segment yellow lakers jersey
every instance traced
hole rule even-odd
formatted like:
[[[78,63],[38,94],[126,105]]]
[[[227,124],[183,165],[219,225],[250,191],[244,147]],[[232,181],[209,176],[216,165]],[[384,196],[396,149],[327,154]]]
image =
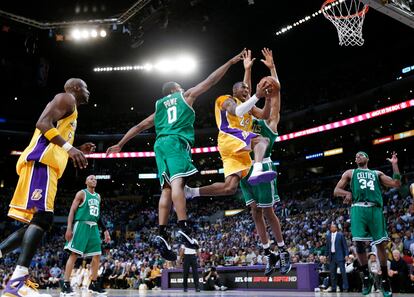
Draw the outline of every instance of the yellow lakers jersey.
[[[61,147],[52,143],[43,135],[39,129],[36,129],[28,147],[24,150],[17,163],[16,169],[19,176],[22,166],[28,161],[36,161],[56,169],[58,174],[58,179],[62,176],[67,164],[68,158],[68,153]],[[73,144],[77,121],[78,113],[76,107],[73,113],[57,122],[57,129],[59,132],[61,137],[71,144]]]
[[[242,118],[228,113],[224,110],[222,108],[223,103],[228,99],[231,98],[235,101],[238,106],[242,103],[238,98],[228,95],[224,95],[216,98],[215,109],[215,115],[217,126],[221,132],[229,128],[233,128],[242,130],[248,132],[252,132],[253,123],[252,119],[253,119],[252,115],[249,113],[244,114]]]
[[[242,103],[238,98],[233,97],[229,95],[224,95],[216,98],[215,109],[215,113],[216,123],[219,130],[218,141],[219,150],[224,153],[226,151],[236,151],[246,146],[248,141],[251,136],[256,136],[252,133],[251,133],[253,125],[253,117],[250,113],[246,113],[241,117],[236,116],[229,113],[224,109],[222,109],[222,105],[227,99],[232,98],[236,103],[238,105]]]

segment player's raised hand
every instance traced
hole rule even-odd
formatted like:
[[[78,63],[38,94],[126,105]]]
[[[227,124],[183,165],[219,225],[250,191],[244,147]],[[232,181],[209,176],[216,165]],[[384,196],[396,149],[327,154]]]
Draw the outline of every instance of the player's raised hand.
[[[264,65],[270,69],[274,67],[275,66],[273,57],[272,50],[271,50],[267,48],[263,48],[262,51],[262,52],[264,59],[261,59],[261,61]]]
[[[123,148],[119,145],[117,144],[115,145],[114,145],[108,148],[106,152],[106,155],[108,155],[112,153],[119,153],[122,149]]]
[[[79,148],[79,150],[85,154],[93,153],[95,151],[96,147],[96,145],[94,143],[88,142],[84,144],[82,144]]]
[[[87,167],[88,163],[88,162],[85,156],[81,151],[74,147],[72,147],[68,152],[69,157],[73,160],[74,166],[76,168],[78,168],[83,169]]]
[[[243,64],[245,69],[251,69],[253,65],[255,58],[252,59],[251,52],[251,50],[245,50],[242,54],[243,60]]]
[[[230,63],[233,65],[242,60],[243,60],[243,54],[244,54],[246,50],[245,47],[242,51],[232,58],[230,59]]]
[[[392,164],[397,164],[398,162],[397,154],[394,150],[394,152],[392,152],[392,154],[391,158],[387,158],[387,162],[388,161]]]

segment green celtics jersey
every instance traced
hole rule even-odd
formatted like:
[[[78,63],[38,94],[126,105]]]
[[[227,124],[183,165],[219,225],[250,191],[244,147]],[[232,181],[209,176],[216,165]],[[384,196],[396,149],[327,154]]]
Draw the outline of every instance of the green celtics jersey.
[[[264,158],[270,158],[271,156],[273,146],[277,137],[278,137],[278,133],[275,133],[267,124],[265,120],[259,119],[255,119],[253,122],[253,132],[269,139],[269,145],[264,155]],[[253,157],[253,150],[252,152],[252,159]]]
[[[378,175],[375,170],[357,168],[353,170],[351,182],[350,186],[352,194],[352,203],[363,202],[370,202],[380,207],[383,207],[383,202],[381,188]]]
[[[85,194],[85,198],[82,204],[79,205],[77,211],[76,211],[74,220],[77,221],[85,221],[98,222],[99,217],[100,213],[100,195],[97,193],[92,194],[86,189],[84,189]]]
[[[176,92],[160,99],[156,103],[156,107],[154,123],[156,131],[157,139],[162,136],[175,135],[187,140],[191,147],[194,143],[194,129],[193,125],[195,120],[195,114],[193,109],[185,100],[182,92]]]

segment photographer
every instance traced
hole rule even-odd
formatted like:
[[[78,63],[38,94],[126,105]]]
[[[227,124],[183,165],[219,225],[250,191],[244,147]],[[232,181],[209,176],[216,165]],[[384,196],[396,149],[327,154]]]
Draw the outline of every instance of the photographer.
[[[217,271],[215,267],[206,267],[206,269],[204,273],[203,274],[203,282],[204,290],[209,291],[214,290],[218,291],[219,290],[224,291],[228,288],[224,286],[222,280],[221,280]]]

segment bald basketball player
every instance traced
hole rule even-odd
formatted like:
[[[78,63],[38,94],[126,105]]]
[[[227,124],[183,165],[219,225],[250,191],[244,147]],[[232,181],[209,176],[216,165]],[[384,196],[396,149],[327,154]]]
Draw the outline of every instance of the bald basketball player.
[[[77,109],[79,105],[88,103],[90,94],[84,81],[77,78],[71,78],[64,85],[65,92],[57,94],[52,101],[48,103],[36,124],[36,129],[29,145],[20,156],[16,166],[19,179],[14,195],[11,201],[8,216],[26,224],[25,226],[15,232],[0,244],[0,256],[21,247],[21,251],[14,273],[8,282],[1,297],[28,297],[51,296],[47,294],[41,294],[35,289],[39,286],[29,280],[28,267],[45,233],[50,229],[53,222],[54,201],[56,195],[58,179],[63,175],[69,157],[73,160],[75,167],[82,169],[86,168],[88,164],[84,154],[93,152],[95,148],[94,143],[87,143],[77,148],[72,146],[76,129]]]

